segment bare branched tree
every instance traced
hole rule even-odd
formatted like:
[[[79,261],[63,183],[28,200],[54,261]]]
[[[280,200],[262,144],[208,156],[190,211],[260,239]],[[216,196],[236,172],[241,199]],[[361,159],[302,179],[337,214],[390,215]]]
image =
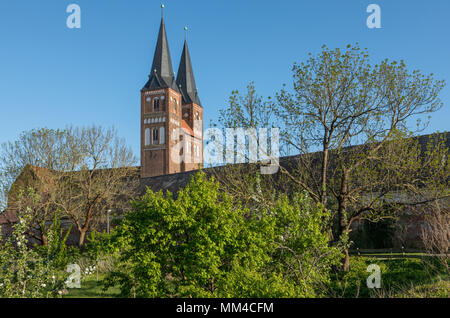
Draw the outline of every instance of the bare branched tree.
[[[449,200],[442,202],[437,201],[428,206],[428,213],[425,214],[425,225],[422,229],[421,237],[426,250],[433,254],[437,254],[437,258],[441,260],[448,272],[449,268],[449,264],[450,232],[450,211],[448,208]]]
[[[53,176],[50,171],[62,170],[67,156],[65,146],[66,132],[62,130],[55,130],[44,128],[23,132],[16,141],[2,144],[0,154],[0,181],[1,199],[0,209],[18,210],[22,207],[28,207],[28,212],[31,216],[28,235],[44,245],[47,245],[47,233],[52,228],[55,210],[48,199],[49,187],[52,183]]]
[[[84,244],[87,232],[96,227],[106,214],[107,210],[123,211],[127,209],[127,204],[135,195],[139,180],[136,176],[139,172],[137,167],[134,167],[136,160],[130,148],[126,146],[123,139],[118,138],[115,130],[94,126],[84,128],[67,128],[67,148],[69,156],[72,160],[67,160],[67,168],[62,171],[54,172],[56,191],[52,191],[51,200],[55,206],[61,209],[63,213],[72,219],[80,234],[79,247]]]
[[[31,188],[40,199],[29,209],[33,214],[33,225],[30,234],[46,245],[46,234],[51,227],[54,213],[61,211],[63,216],[71,219],[80,235],[79,246],[83,245],[88,231],[96,228],[104,219],[107,210],[122,212],[126,210],[129,201],[136,193],[139,181],[135,158],[130,148],[126,146],[124,140],[119,138],[114,128],[106,129],[96,126],[81,128],[70,127],[63,131],[58,131],[43,129],[24,133],[16,142],[3,145],[1,158],[2,185],[9,198],[8,209],[18,205],[18,194]],[[27,196],[20,196],[21,200],[26,200]]]

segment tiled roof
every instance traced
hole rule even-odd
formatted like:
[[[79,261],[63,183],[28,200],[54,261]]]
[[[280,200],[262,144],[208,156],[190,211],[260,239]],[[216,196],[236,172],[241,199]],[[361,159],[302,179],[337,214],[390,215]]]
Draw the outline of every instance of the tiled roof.
[[[151,90],[163,88],[171,88],[178,92],[178,88],[175,82],[175,79],[173,71],[171,58],[164,22],[163,17],[161,21],[159,33],[151,70],[150,69],[149,79],[143,89],[149,89]]]
[[[195,103],[201,107],[201,103],[199,98],[194,76],[193,71],[192,65],[188,48],[186,39],[185,42],[178,70],[177,75],[176,83],[182,95],[183,100],[183,104]]]
[[[194,133],[191,127],[187,124],[185,120],[181,120],[181,125],[182,129],[189,133],[192,136],[194,136]]]
[[[144,195],[147,186],[149,188],[154,192],[167,190],[175,194],[182,188],[183,188],[189,183],[191,176],[197,172],[197,170],[172,174],[158,176],[146,178],[140,178],[140,167],[135,167],[133,174],[133,178],[139,178],[140,185],[139,190],[136,196]],[[285,167],[288,170],[296,168],[299,159],[299,155],[295,155],[293,156],[281,157],[279,161],[281,166]],[[15,217],[15,212],[11,210],[8,210],[0,215],[0,224],[11,221],[15,222],[17,220]],[[219,175],[224,171],[224,167],[215,167],[213,168],[207,168],[201,169],[208,175]],[[430,139],[432,137],[436,136],[436,134],[432,134],[430,135],[425,135],[417,137],[420,145],[424,147]],[[449,149],[450,147],[450,133],[445,132],[440,134],[442,136],[446,139],[446,144]],[[247,164],[242,164],[243,168],[247,166]],[[312,160],[313,164],[318,162]],[[44,175],[48,175],[47,171]],[[32,171],[36,171],[34,168]]]
[[[17,217],[16,212],[15,210],[5,210],[4,212],[0,213],[0,224],[5,224],[14,223],[18,221]]]

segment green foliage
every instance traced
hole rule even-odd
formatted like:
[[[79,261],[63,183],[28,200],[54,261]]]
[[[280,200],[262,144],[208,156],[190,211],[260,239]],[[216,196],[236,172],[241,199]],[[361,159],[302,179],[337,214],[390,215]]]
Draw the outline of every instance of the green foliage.
[[[79,249],[75,247],[67,247],[66,242],[73,226],[71,224],[65,234],[64,233],[61,227],[61,211],[57,211],[54,215],[53,228],[49,230],[48,235],[48,245],[37,248],[50,256],[49,257],[55,267],[59,269],[63,269],[70,263],[74,263],[77,259],[79,255]]]
[[[113,270],[116,265],[116,261],[119,255],[119,250],[115,250],[116,246],[113,246],[112,241],[113,237],[105,232],[101,232],[93,231],[90,235],[87,240],[86,249],[88,261],[91,266],[88,267],[95,269],[98,278],[100,272],[109,272]]]
[[[274,224],[270,227],[274,234],[272,239],[276,248],[272,255],[273,266],[281,266],[281,270],[284,276],[298,285],[297,296],[306,296],[311,297],[317,295],[318,286],[328,285],[329,277],[329,272],[332,266],[337,265],[342,255],[342,246],[329,246],[329,234],[325,230],[331,215],[311,200],[307,194],[294,194],[291,200],[285,195],[281,195],[275,203],[274,207],[269,210],[269,220]]]
[[[375,259],[359,257],[350,257],[350,269],[345,272],[335,272],[328,290],[328,296],[335,297],[370,297],[371,288],[370,290],[366,284],[367,277],[371,274],[367,272],[367,266],[373,263],[380,266],[382,278],[386,270],[385,266]]]
[[[280,127],[280,149],[287,154],[300,154],[293,160],[286,160],[286,164],[279,167],[281,177],[272,188],[280,189],[284,178],[333,213],[329,226],[333,228],[333,238],[339,239],[351,232],[352,223],[357,220],[368,219],[375,222],[385,218],[392,218],[406,205],[415,206],[448,196],[449,169],[444,138],[438,142],[430,140],[432,147],[425,149],[412,137],[425,129],[430,119],[425,117],[437,111],[443,106],[439,94],[445,86],[445,81],[435,79],[434,75],[411,69],[402,61],[383,60],[376,64],[370,59],[368,51],[357,45],[349,45],[344,49],[323,47],[318,54],[312,54],[304,61],[293,65],[293,88],[285,87],[270,102],[257,94],[253,82],[248,86],[247,93],[243,95],[236,91],[232,92],[228,107],[221,110],[218,122],[223,128],[239,126],[248,128]],[[223,178],[232,192],[248,194],[247,174],[237,174],[234,178]],[[348,270],[348,252],[342,266]],[[392,208],[386,209],[387,203]],[[406,194],[399,196],[399,192]]]
[[[92,231],[88,237],[88,241],[86,247],[87,252],[89,256],[92,260],[98,260],[104,253],[108,253],[109,249],[110,239],[109,235],[105,232],[102,232]]]
[[[448,286],[449,280],[448,271],[442,266],[437,271],[435,267],[431,267],[428,261],[421,259],[402,259],[384,260],[375,258],[359,257],[350,257],[350,270],[346,272],[334,273],[327,295],[331,297],[411,297],[426,293],[427,297],[438,297],[443,294],[442,290],[442,286]],[[380,266],[381,278],[381,289],[368,289],[366,281],[370,274],[366,271],[369,264],[376,264]]]
[[[120,285],[122,296],[143,297],[296,297],[317,295],[316,287],[327,280],[331,265],[336,264],[341,256],[338,248],[328,246],[328,234],[323,231],[323,224],[329,216],[320,207],[313,205],[307,196],[299,195],[290,201],[286,196],[280,197],[272,207],[251,211],[232,201],[228,195],[219,191],[218,183],[205,177],[203,172],[195,174],[188,186],[179,192],[176,200],[169,191],[165,196],[162,192],[154,193],[150,190],[139,200],[133,203],[133,211],[127,214],[112,236],[110,249],[122,252],[118,266],[105,280],[105,287]]]
[[[36,250],[32,249],[27,246],[27,241],[25,234],[28,228],[28,224],[30,217],[26,212],[19,216],[19,222],[15,224],[13,233],[7,240],[5,244],[0,251],[0,297],[26,298],[45,297],[57,297],[62,294],[65,279],[67,275],[59,272],[53,265],[54,263],[49,249],[46,255],[39,254]]]
[[[397,297],[408,298],[450,298],[450,281],[440,280],[432,283],[427,283],[422,285],[416,286],[412,286],[408,290],[402,291],[396,295]]]

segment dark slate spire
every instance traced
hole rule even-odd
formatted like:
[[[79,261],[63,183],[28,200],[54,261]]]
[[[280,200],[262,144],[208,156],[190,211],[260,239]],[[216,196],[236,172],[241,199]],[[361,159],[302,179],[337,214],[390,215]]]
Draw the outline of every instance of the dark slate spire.
[[[169,87],[177,91],[179,91],[176,85],[173,72],[171,59],[165,27],[163,18],[162,16],[161,23],[159,33],[152,66],[149,76],[149,80],[144,87],[146,89],[154,89],[167,88]]]
[[[185,41],[181,59],[178,70],[176,82],[183,99],[183,104],[194,103],[201,106],[200,100],[198,96],[198,93],[195,81],[189,52],[186,39]]]

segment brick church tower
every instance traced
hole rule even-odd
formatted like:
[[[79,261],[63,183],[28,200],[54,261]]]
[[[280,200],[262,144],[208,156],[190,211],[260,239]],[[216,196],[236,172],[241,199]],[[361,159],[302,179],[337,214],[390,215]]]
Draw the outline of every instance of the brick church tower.
[[[156,176],[192,170],[203,167],[203,109],[198,95],[186,39],[185,41],[176,79],[173,72],[171,59],[163,17],[161,20],[160,28],[149,79],[141,91],[141,178]]]

